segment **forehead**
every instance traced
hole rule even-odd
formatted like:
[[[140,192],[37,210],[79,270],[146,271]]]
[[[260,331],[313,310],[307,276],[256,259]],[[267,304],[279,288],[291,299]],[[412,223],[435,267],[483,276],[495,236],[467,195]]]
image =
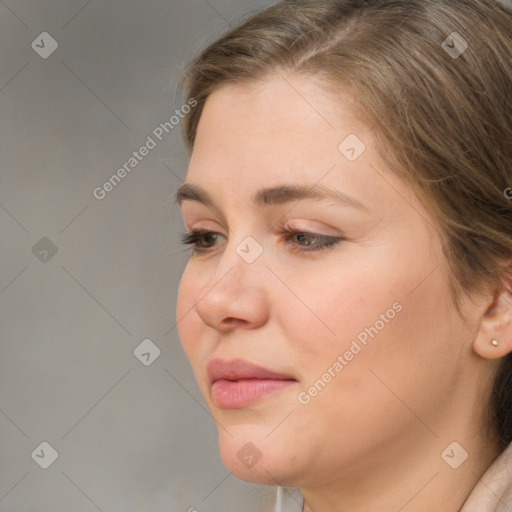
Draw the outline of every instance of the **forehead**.
[[[293,75],[270,77],[263,81],[251,83],[227,85],[214,92],[207,100],[199,123],[196,144],[202,147],[209,143],[214,146],[219,142],[223,144],[242,140],[247,146],[252,138],[257,144],[265,143],[279,147],[283,142],[290,143],[300,141],[318,144],[322,142],[336,144],[340,132],[349,129],[360,132],[366,131],[364,126],[356,120],[352,114],[353,98],[341,91],[335,96],[319,86],[313,79]],[[322,140],[317,137],[324,134]]]
[[[364,141],[368,152],[373,151],[370,132],[365,125],[356,119],[352,113],[352,97],[341,92],[339,96],[334,97],[309,78],[293,76],[281,77],[277,76],[261,82],[223,86],[208,98],[200,120],[189,169],[189,178],[202,180],[205,174],[224,175],[228,170],[233,171],[232,179],[238,182],[243,179],[266,180],[275,178],[280,181],[320,179],[333,166],[343,166],[348,174],[353,173],[357,165],[350,162],[340,154],[339,145],[349,134],[355,134]]]

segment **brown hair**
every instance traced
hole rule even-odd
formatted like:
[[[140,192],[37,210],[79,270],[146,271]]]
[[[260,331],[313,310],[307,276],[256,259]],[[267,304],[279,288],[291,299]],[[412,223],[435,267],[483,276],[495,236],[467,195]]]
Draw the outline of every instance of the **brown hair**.
[[[452,268],[451,295],[459,311],[461,293],[482,290],[486,284],[504,282],[503,263],[512,255],[512,202],[504,192],[512,183],[512,13],[496,0],[289,0],[280,2],[253,16],[209,46],[190,64],[183,79],[186,96],[199,102],[182,125],[187,148],[192,151],[200,117],[207,98],[220,87],[235,83],[252,82],[288,72],[309,76],[333,92],[337,86],[351,92],[356,102],[356,113],[374,129],[380,154],[389,167],[415,189],[419,198],[436,219],[445,254]],[[490,413],[490,428],[499,435],[501,452],[512,440],[512,353],[502,360],[495,378]]]

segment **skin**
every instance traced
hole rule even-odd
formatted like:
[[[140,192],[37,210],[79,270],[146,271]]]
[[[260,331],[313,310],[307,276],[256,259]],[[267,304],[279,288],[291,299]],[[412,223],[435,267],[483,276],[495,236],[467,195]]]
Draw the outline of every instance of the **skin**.
[[[332,95],[310,78],[288,75],[285,80],[275,76],[253,84],[224,86],[209,97],[202,114],[186,180],[207,190],[217,209],[187,198],[180,204],[187,229],[207,229],[219,234],[216,240],[206,240],[207,252],[193,252],[183,274],[178,295],[178,331],[205,400],[219,428],[220,451],[225,465],[239,478],[257,483],[301,488],[309,511],[425,511],[454,512],[459,510],[477,480],[497,454],[496,444],[484,427],[484,413],[498,359],[512,350],[510,293],[489,287],[486,293],[465,298],[462,305],[469,323],[459,318],[449,297],[449,270],[434,221],[408,186],[387,170],[377,152],[371,130],[353,116],[349,94]],[[241,359],[293,376],[298,382],[243,409],[222,410],[212,399],[206,367],[210,358]],[[360,209],[326,200],[304,199],[277,205],[255,205],[251,198],[258,189],[284,183],[325,186],[348,194],[365,205]],[[299,402],[298,395],[319,380],[365,328],[373,325],[397,302],[402,308],[307,405]],[[306,243],[298,236],[286,242],[283,226],[301,232],[345,238],[330,250],[300,253]],[[356,134],[367,149],[352,163],[337,148],[348,134]],[[458,469],[452,469],[440,455],[455,440],[470,454]],[[254,237],[264,252],[250,265],[235,250],[248,235]],[[249,441],[261,452],[261,459],[251,468],[242,463],[236,454]],[[489,344],[493,336],[501,340],[498,349]]]

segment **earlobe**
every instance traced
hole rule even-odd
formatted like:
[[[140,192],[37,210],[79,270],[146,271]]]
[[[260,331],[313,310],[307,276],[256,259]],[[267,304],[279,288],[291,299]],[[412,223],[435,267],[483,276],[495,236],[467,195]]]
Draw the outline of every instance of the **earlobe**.
[[[501,358],[512,352],[512,325],[509,321],[508,328],[505,325],[503,329],[495,329],[502,332],[492,335],[483,332],[487,329],[482,329],[483,323],[479,332],[474,340],[473,349],[480,357],[487,359],[496,359]]]
[[[475,340],[473,348],[476,353],[481,357],[487,359],[496,359],[504,357],[508,354],[512,352],[512,343],[510,343],[511,337],[509,333],[508,342],[500,343],[499,338],[487,338],[487,340],[481,338],[480,333]]]
[[[488,307],[481,320],[480,328],[474,341],[473,348],[476,353],[481,357],[487,359],[494,359],[501,358],[512,352],[512,294],[510,290],[510,282],[502,282],[502,287],[496,291],[492,302]]]

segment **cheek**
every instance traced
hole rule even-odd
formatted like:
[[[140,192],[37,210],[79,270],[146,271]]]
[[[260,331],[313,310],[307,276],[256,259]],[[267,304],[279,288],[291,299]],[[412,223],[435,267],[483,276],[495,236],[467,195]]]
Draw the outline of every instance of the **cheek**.
[[[316,383],[334,363],[339,355],[344,356],[343,368],[316,398],[318,407],[341,419],[352,418],[350,432],[364,429],[373,433],[373,424],[388,424],[389,432],[395,432],[414,420],[408,412],[407,405],[423,417],[431,419],[446,396],[446,390],[453,386],[458,374],[457,365],[463,350],[465,332],[462,325],[456,321],[449,303],[447,286],[439,276],[434,276],[411,294],[409,286],[391,287],[391,292],[377,289],[378,298],[365,299],[361,309],[350,314],[340,314],[336,323],[332,324],[338,333],[337,342],[331,341],[313,355],[313,350],[307,356],[314,364],[309,366],[308,385]],[[333,297],[332,304],[342,308],[348,299],[344,296]],[[392,314],[388,308],[398,302],[402,308],[392,309]],[[331,322],[335,321],[334,311],[331,305]],[[327,409],[328,403],[340,405],[331,408]]]
[[[280,313],[286,326],[287,338],[294,341],[293,348],[300,366],[303,388],[307,388],[319,380],[329,380],[329,374],[322,378],[329,370],[337,376],[324,387],[339,388],[350,404],[355,397],[365,397],[364,403],[375,403],[375,396],[391,393],[370,370],[383,377],[390,386],[399,388],[411,396],[428,386],[440,389],[446,386],[447,375],[454,375],[453,366],[464,335],[460,324],[454,321],[453,309],[449,301],[449,291],[444,269],[440,267],[430,275],[431,267],[424,264],[405,265],[406,271],[398,269],[391,260],[387,271],[373,265],[364,272],[339,271],[335,273],[331,269],[324,274],[315,270],[315,281],[297,277],[308,309],[294,300],[281,301]],[[343,359],[341,370],[339,364],[333,368],[340,355]],[[353,405],[356,409],[361,402],[357,401]]]
[[[353,340],[359,340],[361,345],[370,340],[376,323],[378,331],[385,330],[401,314],[398,310],[402,309],[398,301],[403,297],[398,283],[383,283],[379,275],[373,275],[369,272],[331,271],[322,272],[317,268],[314,273],[314,278],[300,277],[291,277],[283,279],[293,284],[299,298],[290,295],[289,290],[281,290],[281,294],[274,303],[280,312],[281,322],[286,325],[287,338],[294,341],[294,348],[315,362],[312,366],[320,368],[350,348]],[[387,322],[381,320],[382,314]]]

